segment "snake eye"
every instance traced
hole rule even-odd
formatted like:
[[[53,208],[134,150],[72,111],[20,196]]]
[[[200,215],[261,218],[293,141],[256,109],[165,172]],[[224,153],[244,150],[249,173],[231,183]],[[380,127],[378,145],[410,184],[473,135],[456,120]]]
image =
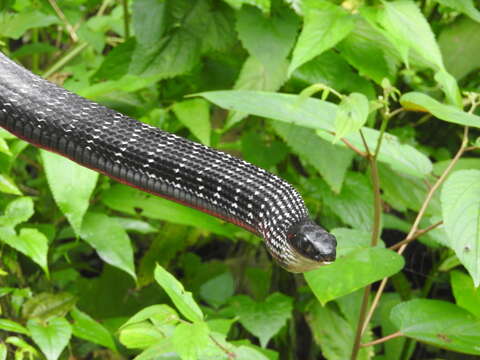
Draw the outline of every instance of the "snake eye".
[[[313,260],[320,262],[326,262],[335,260],[336,256],[336,247],[337,243],[335,237],[309,219],[305,219],[299,223],[292,226],[288,232],[287,238],[290,245],[302,255]]]

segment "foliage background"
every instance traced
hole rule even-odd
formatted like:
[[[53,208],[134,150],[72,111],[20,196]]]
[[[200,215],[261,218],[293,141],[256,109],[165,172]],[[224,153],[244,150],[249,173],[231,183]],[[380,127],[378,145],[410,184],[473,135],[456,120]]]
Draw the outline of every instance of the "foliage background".
[[[70,90],[153,125],[239,156],[288,180],[301,192],[313,216],[339,238],[338,262],[303,276],[290,274],[273,265],[259,239],[239,229],[198,212],[123,186],[52,154],[37,149],[5,132],[0,132],[0,330],[0,358],[89,359],[394,359],[466,359],[480,354],[480,259],[479,252],[480,166],[476,140],[480,119],[475,113],[479,101],[480,31],[478,3],[472,0],[379,1],[375,0],[164,0],[104,1],[90,0],[0,0],[0,50],[28,68]]]

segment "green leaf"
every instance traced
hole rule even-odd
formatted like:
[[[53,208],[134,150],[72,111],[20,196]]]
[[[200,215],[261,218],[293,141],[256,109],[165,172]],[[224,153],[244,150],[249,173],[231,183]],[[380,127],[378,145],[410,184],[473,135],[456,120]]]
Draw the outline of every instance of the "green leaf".
[[[461,79],[474,70],[480,68],[480,58],[476,55],[480,53],[480,38],[476,36],[480,31],[480,24],[469,19],[463,18],[444,28],[440,35],[438,40],[445,64],[447,70],[457,79]],[[467,41],[463,40],[470,39]]]
[[[153,46],[161,37],[164,33],[166,26],[165,16],[167,4],[165,1],[153,0],[136,0],[132,5],[132,20],[135,32],[136,39],[139,44],[147,46]]]
[[[404,264],[403,257],[394,252],[383,248],[375,247],[352,251],[344,257],[338,258],[334,263],[306,273],[304,275],[305,279],[315,295],[322,304],[358,290],[369,284],[394,274],[401,270]]]
[[[29,29],[45,27],[59,22],[58,18],[52,15],[48,15],[36,10],[32,10],[13,14],[5,11],[0,13],[0,37],[12,38],[13,39],[18,39]]]
[[[473,314],[478,318],[480,318],[480,289],[475,287],[473,282],[471,278],[463,272],[457,270],[453,270],[450,274],[452,290],[455,297],[456,303],[459,306],[467,310]]]
[[[18,195],[22,195],[21,191],[20,191],[11,178],[3,174],[0,174],[0,192],[2,192],[7,194]]]
[[[97,344],[104,346],[112,350],[116,351],[116,347],[113,339],[109,331],[103,326],[97,322],[88,315],[86,313],[82,312],[75,307],[70,313],[74,321],[72,326],[73,330],[73,335],[80,338],[91,342]]]
[[[131,61],[132,55],[136,45],[136,41],[132,38],[125,42],[120,44],[112,49],[103,59],[103,61],[96,73],[91,77],[95,80],[102,80],[106,79],[111,80],[118,80],[128,73],[129,65]]]
[[[344,228],[336,228],[331,230],[331,233],[336,237],[338,245],[337,246],[337,257],[339,258],[344,256],[356,250],[370,247],[371,237],[370,232],[360,230]]]
[[[326,359],[335,360],[347,359],[351,358],[351,353],[355,336],[355,330],[348,321],[329,306],[322,306],[317,302],[312,302],[306,314],[306,319],[312,331],[314,342],[321,346],[322,354]],[[359,360],[370,360],[369,348],[361,348],[357,358]]]
[[[0,360],[6,360],[7,358],[8,353],[6,352],[8,351],[6,345],[2,343],[0,343]]]
[[[257,59],[267,67],[278,62],[283,62],[289,53],[294,43],[297,34],[298,22],[297,18],[293,12],[289,11],[283,11],[279,13],[275,13],[268,17],[263,15],[256,9],[252,7],[244,7],[237,13],[237,31],[240,40],[251,56]]]
[[[165,336],[160,330],[150,323],[146,322],[142,322],[140,323],[132,324],[120,330],[119,339],[122,344],[128,348],[135,349],[145,349],[162,342],[164,340]]]
[[[29,354],[31,358],[32,357],[39,357],[41,356],[33,346],[32,346],[22,339],[18,337],[14,336],[11,336],[5,339],[5,343],[11,344],[19,348],[15,354],[16,356],[20,354],[23,358],[24,353]],[[24,359],[19,357],[14,360],[20,359],[18,360],[22,360]]]
[[[4,215],[0,219],[0,226],[5,226],[14,227],[19,224],[28,220],[34,213],[34,207],[32,199],[29,197],[22,197],[14,200],[9,203],[6,208]]]
[[[262,133],[255,129],[255,130],[243,133],[241,140],[241,150],[243,159],[256,165],[264,169],[269,169],[283,161],[288,154],[288,149],[283,142],[275,140],[267,141]]]
[[[480,22],[480,11],[476,8],[473,0],[434,0],[441,4],[452,8],[468,16],[475,21]]]
[[[172,342],[175,350],[180,355],[182,360],[196,360],[199,352],[207,346],[210,341],[209,336],[209,330],[207,324],[203,320],[192,324],[182,323],[176,327],[172,338]]]
[[[194,226],[225,236],[232,236],[235,232],[237,228],[229,224],[223,224],[220,220],[194,209],[175,203],[171,201],[150,195],[127,186],[119,185],[114,185],[108,190],[102,193],[102,202],[112,209],[133,215],[141,214],[141,215],[149,218],[163,220],[178,224]]]
[[[28,229],[21,229],[21,230],[18,236],[11,236],[3,237],[0,231],[0,240],[6,243],[10,246],[28,257],[42,268],[47,275],[49,274],[47,261],[48,245],[48,240],[45,235],[36,229]]]
[[[391,314],[391,319],[396,326],[403,334],[416,340],[442,348],[458,352],[476,355],[480,355],[480,320],[475,318],[471,313],[455,305],[444,301],[424,299],[415,299],[398,305],[393,308]]]
[[[313,130],[299,126],[272,121],[271,124],[275,131],[300,158],[306,161],[316,169],[333,191],[338,194],[341,190],[347,171],[355,154],[352,151],[338,147],[320,138]]]
[[[397,48],[402,55],[403,60],[407,66],[409,62],[408,55],[409,49],[414,49],[426,60],[438,70],[444,69],[442,57],[433,33],[427,21],[416,4],[410,0],[400,0],[391,2],[382,1],[385,9],[384,15],[380,22],[393,40],[392,42]]]
[[[210,114],[209,103],[202,99],[190,99],[175,103],[172,108],[172,109],[179,120],[205,145],[209,146],[211,133]]]
[[[303,2],[303,9],[305,13],[303,28],[293,52],[292,60],[287,74],[291,75],[295,69],[334,46],[351,32],[354,27],[354,19],[349,14],[340,7],[323,0],[317,1],[312,0]]]
[[[258,350],[255,349],[251,347],[243,346],[239,346],[234,352],[237,360],[269,360],[269,358],[267,357]]]
[[[223,0],[228,4],[236,9],[241,9],[244,4],[249,5],[255,6],[257,7],[265,13],[269,13],[270,11],[271,0]]]
[[[56,203],[69,221],[77,235],[80,233],[83,217],[88,208],[90,197],[95,187],[98,177],[98,173],[81,166],[66,158],[56,154],[42,150],[41,154],[49,186]]]
[[[110,217],[119,223],[126,231],[130,231],[135,232],[142,234],[149,234],[158,232],[159,230],[146,221],[139,220],[130,218],[120,217]]]
[[[164,304],[156,305],[149,306],[141,310],[133,316],[125,323],[122,326],[123,329],[129,325],[145,321],[151,319],[155,324],[164,323],[176,323],[178,320],[178,315],[176,311],[169,306]]]
[[[55,318],[48,321],[48,323],[42,323],[37,320],[29,320],[26,327],[30,330],[32,338],[39,347],[48,360],[56,360],[68,344],[71,336],[72,330],[68,321],[63,318]]]
[[[453,173],[446,181],[443,186],[441,195],[443,218],[450,246],[472,277],[476,288],[480,285],[480,258],[478,255],[480,251],[480,230],[479,226],[480,212],[480,170],[461,170]]]
[[[249,297],[244,295],[235,296],[232,300],[232,304],[237,314],[240,318],[240,323],[252,334],[259,338],[262,347],[266,347],[270,339],[278,333],[285,325],[287,320],[291,318],[292,314],[292,298],[280,293],[275,293],[268,296],[263,302],[256,302]]]
[[[200,289],[200,296],[207,302],[215,307],[218,307],[226,303],[229,298],[234,294],[235,287],[234,280],[230,272],[226,272],[211,279],[202,285]]]
[[[7,319],[0,319],[0,329],[10,332],[14,332],[26,335],[26,336],[30,336],[30,333],[27,328],[26,328],[22,325],[14,321]]]
[[[165,291],[180,312],[189,320],[193,322],[199,322],[203,320],[203,313],[193,298],[191,292],[185,291],[183,285],[172,275],[159,265],[157,265],[155,269],[155,279]]]
[[[150,76],[154,75],[160,78],[168,78],[183,74],[191,70],[198,61],[200,57],[201,43],[193,34],[188,31],[179,28],[171,35],[158,40],[152,45],[145,45],[137,44],[132,59],[129,70],[133,75],[144,76]]]
[[[342,99],[337,109],[335,121],[335,142],[349,134],[357,132],[366,123],[369,112],[369,102],[365,95],[358,93],[353,93]]]
[[[45,293],[41,293],[27,300],[22,309],[22,317],[29,319],[38,319],[42,321],[47,321],[53,318],[65,316],[73,307],[76,301],[76,297],[68,293],[61,293],[55,294]]]
[[[136,279],[133,251],[129,236],[119,223],[104,214],[96,213],[87,213],[84,219],[82,228],[80,233],[81,237],[95,249],[100,257],[106,262],[126,272]]]
[[[12,155],[9,149],[7,142],[2,138],[0,138],[0,153],[2,153],[9,156]]]
[[[333,132],[337,106],[331,103],[313,98],[302,99],[297,95],[292,95],[257,91],[235,90],[233,91],[214,91],[197,94],[224,108],[273,119],[288,123],[311,128],[326,130],[317,132],[322,138],[332,141],[334,136],[324,131]],[[431,172],[432,165],[429,159],[422,153],[411,146],[401,143],[397,137],[386,133],[378,159],[387,163],[397,170],[418,177],[422,177]],[[375,148],[380,132],[374,129],[362,128],[363,133],[370,148]],[[359,134],[351,134],[345,138],[359,149],[363,149],[363,142]],[[345,146],[342,142],[338,145]]]

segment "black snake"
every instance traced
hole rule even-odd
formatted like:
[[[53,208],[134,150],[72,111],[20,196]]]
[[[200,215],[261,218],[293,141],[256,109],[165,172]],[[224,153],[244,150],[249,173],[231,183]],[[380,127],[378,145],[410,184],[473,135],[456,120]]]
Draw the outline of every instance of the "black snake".
[[[278,177],[249,163],[232,156],[140,122],[94,102],[89,101],[35,75],[0,53],[0,126],[19,137],[39,147],[61,154],[82,165],[100,172],[122,182],[148,192],[195,208],[240,226],[264,238],[268,250],[281,266],[292,272],[303,272],[335,259],[336,249],[336,238],[312,221],[302,198],[292,186]]]

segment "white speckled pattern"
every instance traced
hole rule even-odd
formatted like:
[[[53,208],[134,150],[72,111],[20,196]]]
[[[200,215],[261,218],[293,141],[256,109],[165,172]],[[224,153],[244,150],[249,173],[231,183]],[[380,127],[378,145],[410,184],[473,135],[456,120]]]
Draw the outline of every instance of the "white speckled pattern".
[[[288,268],[288,264],[298,261],[296,253],[287,240],[287,230],[309,216],[302,198],[290,184],[270,173],[240,159],[140,122],[96,103],[89,101],[34,75],[0,53],[0,126],[36,145],[59,153],[80,164],[99,171],[121,181],[147,191],[199,209],[232,222],[264,237],[269,251],[281,265]]]

